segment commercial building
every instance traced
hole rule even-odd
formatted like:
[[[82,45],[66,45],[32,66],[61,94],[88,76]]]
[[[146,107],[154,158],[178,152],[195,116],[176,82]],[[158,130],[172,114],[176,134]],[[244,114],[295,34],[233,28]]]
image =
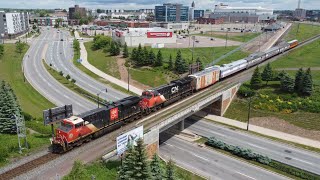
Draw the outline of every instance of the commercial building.
[[[294,17],[300,20],[302,20],[306,19],[306,10],[304,9],[299,8],[295,9],[295,10],[293,14]]]
[[[79,5],[75,5],[75,7],[70,7],[69,10],[69,14],[68,18],[70,26],[71,25],[78,25],[81,17],[85,17],[87,15],[86,10],[84,7],[79,7]]]
[[[223,18],[224,22],[233,22],[231,23],[242,22],[248,23],[267,22],[274,21],[277,19],[277,15],[274,15],[272,9],[268,9],[260,7],[231,7],[227,5],[221,4],[217,5],[215,5],[215,7],[214,11],[210,16],[210,18],[217,19]]]
[[[1,38],[16,37],[20,35],[29,31],[29,14],[28,12],[10,13],[0,12],[0,34]]]
[[[195,7],[195,2],[193,1],[190,8],[189,9],[189,21],[192,21],[197,19],[201,17],[204,17],[205,11],[203,10],[196,10]]]
[[[149,28],[149,22],[143,21],[129,21],[113,20],[98,20],[93,23],[99,26],[109,26],[118,27],[122,27],[127,28],[125,27],[136,28]]]
[[[224,22],[222,18],[220,19],[218,19],[208,18],[201,17],[197,19],[197,23],[200,24],[222,24]]]
[[[159,44],[163,45],[167,44],[176,43],[176,36],[173,32],[172,30],[169,30],[161,28],[128,28],[128,30],[122,31],[118,30],[114,30],[112,33],[112,39],[122,44],[122,45],[126,43],[129,46],[137,46],[140,44],[143,46],[148,46],[159,47]]]
[[[181,4],[176,4],[166,3],[168,4],[164,4],[161,6],[155,6],[155,20],[158,22],[177,22],[188,21],[189,15],[189,8],[188,6],[184,6]]]
[[[190,24],[189,22],[172,23],[168,22],[152,22],[154,23],[150,23],[150,28],[156,27],[160,27],[165,29],[178,30],[187,30],[189,28]]]
[[[204,17],[205,11],[203,10],[194,10],[194,14],[193,19],[197,20],[199,18]]]
[[[62,16],[60,17],[36,17],[30,18],[31,23],[36,24],[39,26],[53,26],[57,24],[55,23],[59,23],[60,26],[64,26],[68,25],[68,21],[67,16]]]

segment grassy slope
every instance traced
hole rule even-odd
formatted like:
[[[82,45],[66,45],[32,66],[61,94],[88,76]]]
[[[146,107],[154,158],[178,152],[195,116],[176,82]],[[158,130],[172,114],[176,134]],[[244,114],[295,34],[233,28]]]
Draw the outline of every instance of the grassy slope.
[[[86,42],[84,44],[88,53],[88,60],[92,65],[96,67],[102,71],[119,79],[120,79],[120,75],[115,57],[110,56],[103,52],[103,50],[99,50],[93,51],[91,48],[93,42]]]
[[[20,104],[23,110],[28,113],[35,117],[42,117],[42,110],[55,106],[51,103],[35,90],[28,82],[24,82],[24,77],[21,69],[21,65],[23,56],[27,49],[26,47],[25,51],[21,55],[15,52],[15,44],[5,44],[5,49],[4,56],[0,60],[0,78],[8,82],[12,87],[14,91],[18,98]]]
[[[290,40],[297,39],[298,41],[302,41],[312,37],[316,35],[320,34],[320,26],[315,26],[308,24],[300,24],[299,26],[299,30],[297,33],[298,28],[298,24],[296,23],[294,23],[291,28],[290,32],[286,35],[285,39],[289,41]]]
[[[152,87],[156,87],[167,83],[171,80],[179,78],[176,75],[162,67],[160,68],[147,68],[149,69],[135,68],[131,69],[130,72],[132,78],[141,83],[148,85]],[[194,48],[194,62],[199,56],[205,66],[214,60],[214,59],[219,57],[225,54],[235,48],[237,48],[235,46],[231,47],[223,48],[225,47],[205,48]],[[161,51],[164,61],[164,66],[167,66],[166,61],[167,63],[171,54],[174,62],[178,50],[180,50],[183,58],[185,58],[187,62],[191,62],[192,58],[192,51],[187,48],[178,49],[172,48],[162,48]],[[223,64],[231,62],[242,58],[247,56],[248,54],[244,52],[239,51],[226,58],[219,62],[218,64]],[[157,54],[158,50],[153,48],[154,53]]]
[[[236,35],[228,36],[228,40],[243,42],[247,42],[256,37],[261,34],[259,33],[239,33]],[[212,34],[209,32],[205,33],[207,34],[197,34],[201,36],[213,37],[222,39],[226,39],[226,35],[217,34],[214,32],[212,32]]]
[[[319,62],[320,53],[319,48],[320,50],[320,40],[317,40],[307,45],[293,51],[274,62],[273,61],[272,66],[275,68],[289,68],[312,67],[320,67],[320,60]]]
[[[11,86],[16,94],[20,104],[23,111],[28,113],[37,118],[42,117],[42,110],[55,106],[47,100],[32,87],[28,82],[24,82],[24,77],[21,68],[22,58],[28,47],[25,50],[21,55],[16,53],[14,44],[5,44],[5,51],[4,55],[0,60],[0,79],[7,81]],[[18,148],[17,135],[0,134],[0,141],[2,145],[0,147],[0,167],[8,163],[8,157],[16,157],[21,155],[18,152]],[[28,133],[27,140],[31,149],[27,150],[23,150],[24,155],[29,152],[37,149],[49,144],[49,135],[32,134]],[[37,120],[27,121],[26,126],[38,132],[46,134],[50,134],[50,127],[45,127],[41,118]]]
[[[310,44],[296,50],[272,63],[271,64],[273,68],[289,68],[312,67],[320,67],[320,62],[318,57],[320,56],[319,45],[320,40]],[[280,118],[285,120],[297,126],[307,129],[320,130],[319,126],[314,125],[319,123],[319,114],[314,113],[302,112],[299,111],[291,114],[286,114],[278,113],[262,110],[251,110],[251,117],[263,117],[272,116]],[[234,101],[226,112],[225,117],[242,121],[247,121],[247,111],[248,113],[247,101],[239,100],[239,99]],[[312,71],[313,79],[314,84],[320,86],[320,71]],[[268,89],[261,90],[264,94],[269,93],[274,94],[274,89],[270,89],[266,88]],[[293,78],[296,72],[297,71],[293,71],[287,71]],[[319,96],[319,94],[315,94],[315,96]]]

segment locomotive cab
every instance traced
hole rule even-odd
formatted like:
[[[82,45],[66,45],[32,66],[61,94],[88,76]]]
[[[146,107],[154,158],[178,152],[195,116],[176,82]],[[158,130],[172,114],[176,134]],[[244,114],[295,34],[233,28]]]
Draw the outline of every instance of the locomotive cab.
[[[149,91],[145,91],[142,93],[142,97],[140,103],[140,107],[144,110],[151,109],[160,104],[164,102],[165,100],[163,96],[157,91],[153,90],[147,90]]]

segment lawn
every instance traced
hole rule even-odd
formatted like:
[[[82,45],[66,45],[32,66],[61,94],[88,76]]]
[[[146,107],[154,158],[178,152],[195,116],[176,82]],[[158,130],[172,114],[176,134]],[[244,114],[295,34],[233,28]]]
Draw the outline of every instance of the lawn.
[[[117,62],[115,57],[109,55],[109,53],[104,53],[103,50],[97,50],[93,51],[91,48],[93,42],[86,42],[84,44],[88,53],[88,59],[89,63],[105,73],[117,78],[120,79],[120,73],[118,67]]]
[[[240,33],[232,33],[228,34],[228,40],[236,41],[241,42],[247,42],[256,37],[260,35],[260,33],[242,33],[238,32]],[[207,32],[204,34],[198,34],[196,35],[202,36],[213,37],[215,38],[226,39],[226,34],[222,34],[221,32],[216,32],[212,31],[214,32]]]
[[[4,80],[10,84],[16,95],[23,111],[33,116],[37,120],[26,121],[26,126],[31,129],[37,132],[45,134],[49,134],[51,132],[49,126],[44,126],[42,118],[42,111],[51,107],[55,106],[51,103],[40,94],[26,81],[24,81],[24,77],[21,68],[22,59],[28,47],[26,47],[23,53],[19,54],[15,52],[15,44],[4,44],[5,49],[4,56],[0,60],[0,79]],[[0,166],[4,165],[9,162],[8,158],[20,156],[18,153],[18,141],[17,135],[0,134],[0,141],[2,145],[0,147]],[[27,140],[31,149],[27,150],[23,150],[23,155],[30,152],[49,144],[49,135],[31,134],[28,133]]]
[[[275,68],[287,68],[314,67],[320,67],[320,62],[319,58],[320,56],[320,50],[319,52],[320,46],[320,39],[309,44],[299,48],[280,58],[276,61],[272,62],[272,67]]]
[[[320,26],[309,24],[304,24],[300,23],[299,27],[299,31],[297,31],[298,29],[298,23],[294,23],[291,28],[289,32],[285,37],[286,40],[289,41],[295,39],[296,39],[299,41],[303,41],[308,39],[316,35],[320,34]]]
[[[24,78],[21,67],[22,59],[28,47],[24,51],[21,55],[15,52],[15,44],[5,44],[5,49],[4,56],[0,60],[0,80],[4,80],[10,84],[14,91],[17,97],[23,111],[28,113],[34,117],[42,117],[42,111],[51,107],[54,107],[54,105],[46,99],[31,86]]]

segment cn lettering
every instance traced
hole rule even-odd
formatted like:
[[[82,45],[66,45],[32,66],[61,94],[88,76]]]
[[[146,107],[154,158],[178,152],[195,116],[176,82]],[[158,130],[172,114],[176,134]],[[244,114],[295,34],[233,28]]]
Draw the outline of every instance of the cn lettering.
[[[171,92],[173,94],[178,92],[179,91],[178,87],[179,89],[179,86],[174,86],[176,87],[172,87]]]

